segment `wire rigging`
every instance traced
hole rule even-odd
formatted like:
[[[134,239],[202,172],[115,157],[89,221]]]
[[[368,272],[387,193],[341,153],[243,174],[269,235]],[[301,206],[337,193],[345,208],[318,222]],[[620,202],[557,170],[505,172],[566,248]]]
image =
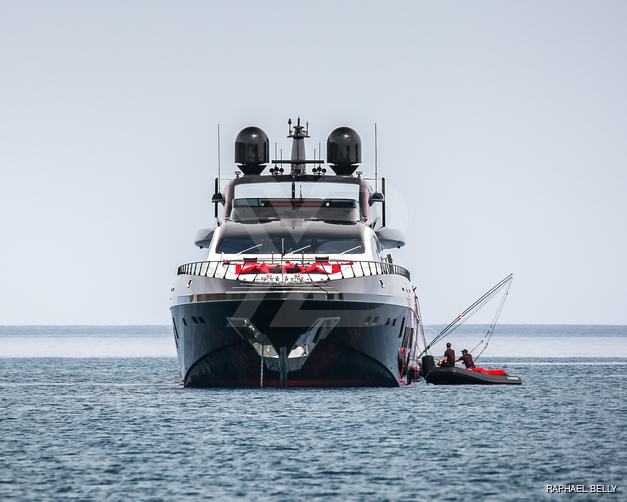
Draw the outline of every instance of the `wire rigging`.
[[[425,345],[425,349],[419,354],[418,358],[427,353],[432,346],[446,337],[471,318],[488,303],[504,288],[506,288],[495,315],[486,333],[478,344],[470,351],[471,353],[483,343],[485,343],[481,351],[474,359],[476,360],[485,350],[494,332],[495,327],[509,292],[510,287],[513,279],[513,274],[510,274],[485,293],[467,308],[452,321],[427,344]]]
[[[495,328],[508,295],[511,284],[511,279],[507,284],[506,288],[491,324],[486,334],[478,344],[472,349],[471,353],[475,350],[485,341],[482,349],[474,358],[475,361],[479,359],[479,358],[487,348],[492,336],[493,336]]]

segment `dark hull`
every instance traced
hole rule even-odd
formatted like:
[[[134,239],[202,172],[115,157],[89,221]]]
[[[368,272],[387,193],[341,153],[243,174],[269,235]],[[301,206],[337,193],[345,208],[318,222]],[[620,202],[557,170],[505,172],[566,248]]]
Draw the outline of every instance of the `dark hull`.
[[[515,376],[499,375],[490,375],[460,368],[435,368],[428,373],[425,378],[426,382],[437,385],[466,385],[470,384],[479,385],[519,385],[523,383],[520,378]]]
[[[182,378],[186,387],[319,387],[398,386],[400,374],[399,351],[405,331],[415,322],[412,312],[405,306],[340,300],[265,300],[221,301],[175,305],[171,308]],[[259,345],[255,342],[261,339],[266,341],[265,350],[273,350],[274,357],[261,358]],[[307,356],[287,358],[287,354],[307,345]],[[244,326],[254,325],[254,337]]]

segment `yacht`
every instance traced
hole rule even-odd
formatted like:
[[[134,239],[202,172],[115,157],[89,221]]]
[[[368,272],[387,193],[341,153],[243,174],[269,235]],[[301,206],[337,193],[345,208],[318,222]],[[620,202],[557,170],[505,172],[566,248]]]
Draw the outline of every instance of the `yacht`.
[[[235,176],[223,186],[217,177],[213,197],[215,224],[199,231],[194,243],[205,252],[206,260],[180,265],[171,293],[171,318],[182,382],[185,387],[353,387],[370,386],[393,387],[409,382],[416,371],[416,350],[419,338],[424,339],[419,304],[407,269],[394,262],[391,251],[404,245],[403,233],[386,226],[385,201],[385,178],[376,181],[383,191],[375,191],[359,170],[362,150],[359,134],[350,127],[338,127],[328,135],[326,160],[305,158],[305,141],[309,136],[309,124],[287,122],[292,143],[291,159],[270,159],[269,139],[263,130],[253,126],[242,129],[235,140]]]

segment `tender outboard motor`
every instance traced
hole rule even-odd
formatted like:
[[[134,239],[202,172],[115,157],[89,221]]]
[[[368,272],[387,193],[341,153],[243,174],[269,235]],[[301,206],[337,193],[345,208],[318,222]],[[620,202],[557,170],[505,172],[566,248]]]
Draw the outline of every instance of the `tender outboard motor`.
[[[258,127],[250,126],[241,130],[237,136],[235,142],[235,162],[238,166],[244,175],[256,175],[261,174],[269,160],[269,141],[265,132]]]
[[[429,374],[432,370],[436,369],[436,367],[435,360],[433,355],[426,355],[421,358],[422,365],[422,375],[425,376]]]
[[[361,140],[359,135],[356,131],[349,127],[339,127],[332,131],[327,140],[327,161],[332,169],[337,175],[348,176],[352,175],[357,168],[359,163],[361,163]]]

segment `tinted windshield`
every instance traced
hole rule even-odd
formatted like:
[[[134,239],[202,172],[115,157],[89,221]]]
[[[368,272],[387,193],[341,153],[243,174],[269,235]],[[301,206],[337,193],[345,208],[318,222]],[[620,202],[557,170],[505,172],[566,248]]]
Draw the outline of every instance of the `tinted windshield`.
[[[272,199],[264,198],[241,198],[234,201],[234,207],[238,208],[247,207],[272,207],[276,208],[281,207],[300,208],[304,207],[321,208],[358,208],[358,202],[350,199],[312,199],[306,198],[300,199],[276,198]]]
[[[278,177],[265,177],[270,181],[260,182],[247,182],[246,177],[234,186],[224,213],[233,221],[239,222],[272,221],[293,218],[331,222],[356,222],[360,220],[360,182],[316,181]]]
[[[339,183],[318,181],[314,182],[304,181],[296,181],[292,186],[292,182],[260,183],[254,183],[240,184],[235,186],[234,195],[234,199],[249,199],[253,198],[290,200],[297,199],[346,199],[355,201],[359,200],[359,184]]]
[[[253,254],[270,254],[293,253],[318,254],[363,253],[364,249],[361,237],[354,235],[341,236],[335,235],[323,235],[309,236],[304,234],[300,236],[296,235],[266,235],[254,236],[242,234],[244,235],[226,235],[220,241],[216,249],[218,253],[236,254],[240,253]]]

